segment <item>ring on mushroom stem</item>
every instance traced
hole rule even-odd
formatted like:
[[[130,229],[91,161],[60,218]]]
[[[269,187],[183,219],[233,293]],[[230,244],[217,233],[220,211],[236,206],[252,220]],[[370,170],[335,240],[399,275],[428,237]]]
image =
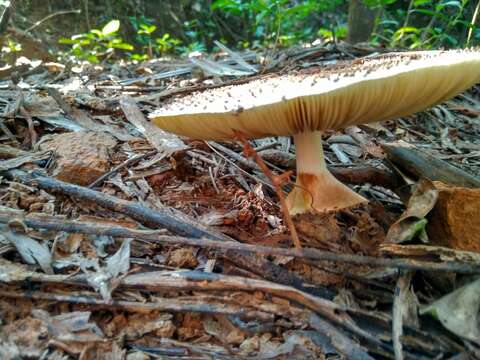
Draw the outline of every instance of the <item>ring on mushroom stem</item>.
[[[366,200],[335,179],[326,169],[321,142],[321,132],[330,129],[341,129],[350,125],[380,121],[408,115],[425,109],[452,97],[480,82],[480,49],[443,51],[423,51],[385,54],[357,60],[340,62],[336,65],[320,66],[283,74],[274,74],[251,79],[241,84],[220,86],[170,98],[150,117],[154,123],[165,130],[195,139],[214,140],[233,140],[235,135],[232,129],[236,129],[250,138],[289,135],[294,135],[297,156],[297,184],[286,200],[292,214],[305,212],[313,208],[321,212],[353,206]]]

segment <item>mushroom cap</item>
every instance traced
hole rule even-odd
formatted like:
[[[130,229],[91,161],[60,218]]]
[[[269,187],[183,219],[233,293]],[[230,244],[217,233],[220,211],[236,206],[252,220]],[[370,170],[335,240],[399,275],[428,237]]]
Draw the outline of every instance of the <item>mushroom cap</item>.
[[[335,65],[316,67],[256,78],[241,84],[220,86],[170,98],[150,116],[154,124],[165,130],[195,139],[216,140],[234,139],[234,130],[240,131],[249,138],[288,135],[304,132],[343,128],[350,125],[361,124],[405,116],[425,109],[454,96],[480,81],[480,49],[463,50],[403,52],[376,56],[350,61],[343,61]]]

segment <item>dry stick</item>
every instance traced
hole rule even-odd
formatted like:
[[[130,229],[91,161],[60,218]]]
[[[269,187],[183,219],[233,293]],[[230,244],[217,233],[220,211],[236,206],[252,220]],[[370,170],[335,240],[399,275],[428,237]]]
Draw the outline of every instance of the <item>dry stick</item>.
[[[340,181],[352,184],[363,184],[368,183],[386,188],[394,191],[401,186],[401,178],[394,174],[393,172],[375,167],[370,165],[358,165],[354,167],[341,167],[327,166],[328,170]]]
[[[401,184],[401,179],[392,172],[369,165],[358,165],[354,167],[345,167],[327,166],[329,170],[338,180],[352,184],[360,184],[369,183],[387,188],[393,190],[397,189]],[[256,163],[245,158],[236,152],[218,143],[210,141],[206,144],[224,153],[242,165],[250,169],[262,171]],[[264,162],[270,166],[274,166],[272,164],[264,160]],[[260,151],[260,149],[255,149],[256,153]],[[280,168],[276,167],[277,171]],[[266,145],[270,146],[271,144]]]
[[[213,303],[210,301],[205,302],[196,298],[189,300],[181,299],[155,298],[155,302],[142,303],[138,302],[113,300],[112,302],[106,302],[93,296],[82,295],[78,296],[54,294],[40,291],[9,291],[0,289],[0,297],[41,300],[91,305],[98,308],[109,309],[119,309],[129,311],[145,313],[153,311],[192,312],[211,314],[222,314],[254,318],[264,321],[271,319],[271,315],[265,312],[249,309],[242,305],[230,304],[225,302],[219,303]]]
[[[185,289],[208,291],[226,291],[228,290],[253,292],[258,291],[266,292],[271,294],[300,304],[324,317],[330,321],[347,329],[357,335],[380,347],[391,349],[391,347],[385,344],[380,340],[360,328],[348,317],[341,315],[347,309],[331,301],[316,297],[294,288],[262,280],[253,279],[236,276],[227,276],[218,274],[195,271],[162,271],[160,272],[135,274],[125,277],[121,284],[129,288],[139,288],[157,291],[167,288],[180,290]]]
[[[383,267],[413,270],[444,272],[454,272],[464,274],[480,274],[480,265],[455,261],[441,262],[425,261],[402,258],[393,259],[351,254],[339,254],[312,248],[296,249],[290,249],[238,243],[233,241],[221,241],[204,238],[191,238],[161,235],[157,231],[145,230],[137,230],[120,226],[113,226],[83,221],[73,221],[58,217],[46,215],[33,215],[25,216],[17,210],[8,210],[0,208],[0,223],[6,223],[14,219],[21,221],[27,226],[36,229],[42,229],[78,233],[93,234],[99,236],[108,236],[134,239],[155,242],[161,244],[183,245],[263,254],[268,255],[275,255],[321,261],[329,261],[347,263],[358,265],[368,265],[374,267]],[[240,257],[236,254],[232,256],[238,264]]]
[[[448,184],[470,188],[475,188],[480,187],[480,178],[472,175],[459,168],[456,167],[418,148],[411,146],[403,146],[396,144],[384,144],[383,147],[387,155],[388,159],[408,173],[418,178],[426,178],[433,181],[437,180],[442,182]]]
[[[344,308],[332,302],[316,298],[293,288],[272,283],[267,281],[247,279],[236,276],[227,276],[191,271],[184,272],[180,271],[165,271],[141,274],[134,277],[128,277],[121,283],[119,288],[125,288],[125,286],[139,290],[156,290],[161,291],[165,288],[174,288],[180,290],[186,290],[198,289],[204,291],[232,290],[251,291],[259,290],[298,302],[320,314],[334,316],[339,318],[334,322],[365,338],[370,342],[392,352],[391,346],[380,342],[374,338],[368,333],[361,330],[353,323],[341,315],[342,311],[356,312],[356,310]],[[25,280],[32,282],[60,284],[68,284],[85,287],[89,286],[84,276],[46,275],[46,274],[33,273],[19,274]],[[341,339],[338,329],[319,323],[317,318],[307,314],[307,320],[313,328],[327,336]],[[261,313],[278,314],[278,309],[273,305],[252,304],[251,306]],[[282,316],[302,318],[303,311],[292,306],[287,309],[281,309]],[[8,282],[19,283],[21,280],[15,271],[14,279]],[[334,343],[335,348],[343,353],[341,343]],[[355,343],[350,346],[357,346]],[[329,316],[324,316],[330,320]]]
[[[344,333],[337,329],[328,322],[324,320],[315,314],[313,312],[310,317],[309,322],[310,326],[323,335],[329,340],[332,346],[336,349],[348,359],[373,360],[374,358],[369,355],[364,351],[360,348],[359,352],[359,345],[353,343],[351,339],[347,337]]]
[[[246,171],[242,168],[236,164],[237,163],[233,161],[223,154],[218,150],[211,145],[210,142],[205,142],[215,154],[216,154],[226,161],[244,175],[254,180],[255,181],[263,184],[269,188],[273,190],[274,190],[274,187],[270,183],[259,178]],[[255,168],[256,169],[257,168],[256,164],[254,162]],[[241,158],[245,160],[242,156]]]
[[[407,305],[405,297],[408,290],[413,273],[411,272],[406,272],[400,274],[398,278],[394,296],[392,320],[392,339],[394,350],[395,360],[403,360],[404,358],[403,347],[402,343],[404,310]]]
[[[142,154],[140,154],[129,159],[118,165],[108,172],[102,175],[94,181],[89,185],[88,186],[89,189],[99,186],[106,180],[114,175],[124,168],[137,162],[148,157],[157,153],[157,150],[152,150],[152,151]]]
[[[22,104],[19,109],[20,114],[24,117],[28,125],[29,134],[30,136],[31,148],[33,148],[37,142],[38,137],[34,127],[33,120],[32,118]]]
[[[20,170],[0,171],[1,176],[26,184],[35,185],[47,191],[60,193],[77,199],[94,203],[104,208],[126,215],[142,224],[151,228],[165,228],[174,233],[195,238],[206,238],[224,242],[234,240],[224,235],[210,230],[193,221],[189,223],[184,219],[180,219],[167,213],[150,209],[140,204],[121,199],[77,185],[71,184],[47,177],[35,172],[28,173]],[[252,254],[240,254],[227,251],[220,254],[227,258],[235,258],[237,264],[241,264],[254,273],[272,281],[293,286],[306,292],[329,298],[334,296],[333,292],[323,287],[310,285],[297,275],[267,260],[257,257]]]
[[[153,358],[176,359],[193,359],[197,360],[202,359],[233,359],[234,357],[231,350],[219,345],[214,345],[210,343],[203,344],[192,341],[189,342],[170,339],[171,338],[161,337],[158,346],[157,344],[149,346],[147,345],[140,345],[133,341],[127,341],[126,343],[132,350],[136,350],[146,354],[147,355],[152,355]]]
[[[470,44],[471,39],[475,26],[476,20],[477,20],[480,8],[480,0],[478,0],[473,15],[468,32],[466,44],[468,47]]]
[[[286,202],[285,196],[281,188],[282,183],[289,179],[290,173],[291,172],[287,172],[279,176],[273,174],[270,170],[266,165],[263,160],[253,148],[242,133],[238,131],[235,131],[235,136],[243,143],[246,156],[252,157],[261,169],[265,175],[269,178],[274,187],[281,204],[285,221],[290,231],[295,247],[300,250],[302,247],[297,233],[288,209]]]
[[[344,328],[371,343],[391,351],[391,347],[359,327],[345,314],[348,309],[328,300],[317,297],[292,287],[279,284],[268,281],[196,271],[154,271],[129,275],[120,280],[119,288],[152,291],[163,291],[170,289],[181,291],[189,291],[193,290],[213,292],[224,291],[243,291],[250,292],[261,291],[298,303],[320,315],[331,322]],[[83,274],[67,278],[61,275],[54,275],[46,276],[42,274],[42,278],[35,276],[28,276],[29,281],[34,282],[38,281],[43,282],[75,285],[80,286],[89,286]],[[358,345],[359,354],[366,354]],[[354,357],[360,359],[368,359],[365,357]]]
[[[196,312],[210,314],[221,314],[237,316],[264,321],[272,321],[272,316],[277,315],[290,317],[295,316],[299,316],[298,311],[305,312],[305,310],[287,311],[281,307],[276,308],[271,304],[266,307],[254,305],[253,309],[249,309],[242,305],[224,303],[225,299],[218,303],[213,303],[209,297],[205,302],[197,297],[193,300],[189,299],[168,299],[156,298],[154,303],[144,303],[124,301],[114,301],[109,303],[91,296],[81,296],[61,295],[48,293],[37,291],[9,291],[0,289],[0,297],[23,299],[26,298],[30,299],[91,305],[96,308],[111,310],[112,309],[118,309],[135,312],[146,313],[152,311],[191,312]],[[307,310],[306,316],[311,327],[330,339],[334,347],[341,353],[348,355],[354,354],[353,351],[357,351],[358,345],[333,326],[313,313],[311,313]],[[359,359],[371,359],[367,357],[359,357]],[[363,350],[359,354],[364,354]],[[265,311],[260,310],[265,308]]]
[[[60,11],[50,14],[44,18],[36,22],[31,26],[24,31],[26,33],[30,32],[37,27],[54,17],[63,15],[72,14],[80,14],[82,10],[79,9],[75,10],[68,10]]]

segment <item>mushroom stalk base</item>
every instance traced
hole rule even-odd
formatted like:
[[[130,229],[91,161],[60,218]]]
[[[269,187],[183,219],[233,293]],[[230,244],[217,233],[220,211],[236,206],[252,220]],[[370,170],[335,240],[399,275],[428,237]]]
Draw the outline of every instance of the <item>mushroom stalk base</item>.
[[[301,133],[294,136],[296,151],[297,177],[296,185],[287,198],[287,204],[291,215],[303,213],[313,210],[322,213],[349,207],[368,201],[342,183],[337,180],[327,169],[324,157],[322,145],[321,132],[317,131],[315,132]]]

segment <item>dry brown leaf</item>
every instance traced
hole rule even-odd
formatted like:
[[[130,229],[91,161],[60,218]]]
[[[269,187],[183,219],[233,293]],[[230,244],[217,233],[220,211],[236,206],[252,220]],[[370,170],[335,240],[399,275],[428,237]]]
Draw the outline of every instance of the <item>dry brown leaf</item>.
[[[392,243],[401,243],[412,240],[417,234],[423,242],[427,242],[428,240],[425,230],[425,227],[427,223],[426,216],[434,207],[438,197],[438,192],[434,185],[430,180],[422,179],[416,185],[413,193],[409,200],[407,208],[397,221],[390,227],[386,237],[386,241]]]

